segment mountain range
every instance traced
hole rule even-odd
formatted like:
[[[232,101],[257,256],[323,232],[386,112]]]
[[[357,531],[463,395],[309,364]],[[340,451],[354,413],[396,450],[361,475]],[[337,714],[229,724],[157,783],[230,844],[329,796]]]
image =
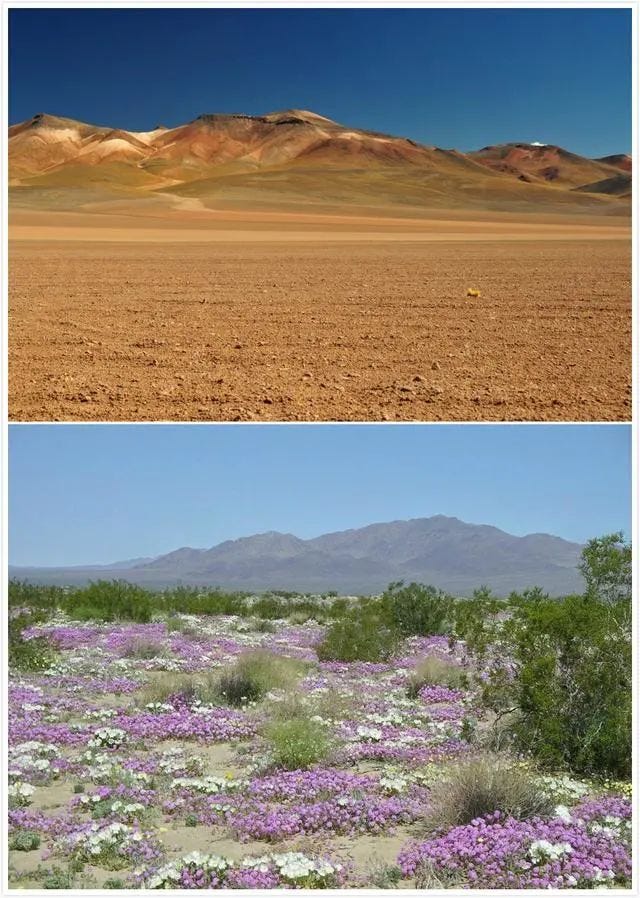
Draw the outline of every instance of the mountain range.
[[[213,586],[241,590],[285,589],[302,592],[321,592],[336,590],[344,594],[380,593],[392,581],[402,580],[428,583],[458,595],[467,595],[481,585],[489,585],[498,595],[536,585],[555,596],[583,590],[584,584],[576,569],[582,546],[548,534],[532,534],[518,538],[492,526],[470,524],[453,517],[438,515],[432,517],[373,524],[362,528],[336,532],[305,540],[288,533],[269,532],[223,542],[206,550],[184,547],[152,559],[136,559],[111,565],[61,568],[11,567],[9,576],[40,583],[79,584],[100,578],[118,578],[156,588],[179,584]]]
[[[627,214],[631,193],[631,157],[621,154],[591,160],[551,144],[509,143],[467,152],[420,144],[410,139],[346,126],[308,110],[294,109],[262,115],[203,114],[185,124],[171,128],[160,125],[146,132],[94,125],[43,113],[9,128],[8,152],[12,203],[51,208],[95,208],[115,200],[147,199],[171,208],[194,210],[231,205],[293,208],[301,205],[401,207],[416,214],[422,209],[455,209],[575,211]]]

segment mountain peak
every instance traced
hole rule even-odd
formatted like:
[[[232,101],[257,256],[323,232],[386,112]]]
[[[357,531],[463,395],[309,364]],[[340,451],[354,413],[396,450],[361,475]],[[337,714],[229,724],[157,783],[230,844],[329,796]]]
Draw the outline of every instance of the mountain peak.
[[[536,585],[556,595],[580,591],[583,585],[577,570],[581,546],[543,533],[519,538],[489,525],[470,524],[451,516],[435,515],[431,517],[392,521],[300,540],[294,534],[271,531],[227,541],[206,550],[184,548],[127,569],[118,564],[121,577],[152,586],[166,586],[178,582],[245,590],[286,589],[303,592],[323,592],[334,589],[346,594],[379,593],[395,580],[425,582],[459,595],[469,594],[484,582],[500,595]],[[76,582],[97,577],[96,567],[89,571],[66,569],[54,574],[33,569],[12,572],[12,576],[50,582]],[[104,568],[104,575],[112,576],[113,567]]]

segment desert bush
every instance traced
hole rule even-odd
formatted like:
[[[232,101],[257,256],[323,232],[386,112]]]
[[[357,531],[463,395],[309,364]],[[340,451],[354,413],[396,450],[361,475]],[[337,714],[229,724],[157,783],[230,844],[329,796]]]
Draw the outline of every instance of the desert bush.
[[[309,668],[306,663],[263,650],[257,650],[241,654],[235,664],[220,675],[215,682],[214,693],[218,699],[231,706],[238,707],[250,702],[259,701],[270,691],[289,688]]]
[[[431,810],[426,823],[431,830],[449,830],[456,826],[467,824],[478,818],[498,811],[519,820],[552,814],[554,807],[554,801],[546,796],[532,777],[524,771],[505,764],[498,756],[485,756],[451,767],[447,776],[434,784],[431,791]]]
[[[152,608],[152,594],[143,588],[122,580],[107,581],[98,580],[81,589],[70,592],[63,600],[62,606],[69,615],[77,619],[93,619],[106,621],[127,620],[138,622],[147,622],[151,620]]]
[[[28,608],[53,613],[61,606],[62,600],[65,595],[65,591],[62,587],[56,586],[31,584],[26,581],[22,581],[12,578],[8,585],[8,608]]]
[[[450,629],[454,602],[452,598],[434,587],[413,583],[406,586],[401,582],[391,584],[382,597],[382,609],[390,624],[404,636],[417,636],[440,635],[447,633]]]
[[[237,615],[242,616],[248,613],[247,594],[239,592],[228,593],[218,589],[208,589],[180,586],[166,591],[161,594],[153,594],[154,609],[170,612],[197,615]]]
[[[484,688],[484,702],[500,715],[501,725],[508,730],[516,749],[533,753],[544,765],[553,768],[567,768],[580,773],[609,775],[623,779],[631,774],[632,676],[631,603],[627,598],[612,602],[602,602],[591,594],[567,597],[562,601],[544,599],[520,604],[503,630],[504,647],[512,662],[507,668],[496,666]]]
[[[614,604],[622,600],[630,600],[632,584],[632,552],[631,545],[625,542],[621,531],[590,540],[583,549],[579,569],[585,580],[587,588],[586,595],[608,604]]]
[[[332,742],[326,728],[321,722],[302,717],[298,717],[288,720],[274,721],[267,729],[266,733],[271,756],[276,767],[288,770],[307,769],[327,759],[333,747]]]
[[[199,634],[199,632],[194,626],[193,622],[176,614],[170,614],[165,621],[166,630],[168,634],[175,633],[179,633],[187,637],[192,637],[196,638]]]
[[[396,630],[388,624],[382,616],[374,611],[357,609],[331,624],[326,632],[324,639],[316,648],[318,658],[322,661],[334,660],[347,662],[360,661],[379,662],[389,660],[398,648],[400,637]]]
[[[372,887],[380,889],[394,889],[398,887],[398,883],[402,880],[403,876],[402,872],[399,867],[382,863],[378,863],[371,872],[369,883]]]
[[[42,889],[48,889],[67,890],[73,888],[73,875],[70,870],[66,871],[56,866],[54,866],[45,876],[42,882]]]
[[[330,619],[337,619],[343,617],[348,613],[350,606],[349,601],[345,598],[338,598],[332,601],[327,610],[327,617]]]
[[[16,615],[10,616],[8,623],[8,660],[9,668],[21,671],[39,671],[48,669],[54,663],[58,656],[48,640],[42,636],[31,637],[26,640],[23,635],[24,630],[42,622],[44,615],[37,613],[23,613]]]
[[[9,845],[9,849],[28,852],[39,849],[41,842],[41,838],[38,833],[31,831],[24,830],[18,832],[10,838]]]
[[[311,620],[315,619],[315,615],[304,609],[297,609],[289,613],[288,622],[292,625],[303,625]]]
[[[262,633],[272,633],[276,632],[277,628],[275,624],[271,620],[267,619],[258,619],[252,622],[252,628],[255,632]]]
[[[453,618],[452,637],[464,641],[468,651],[473,652],[478,659],[482,660],[493,648],[498,640],[504,620],[509,616],[510,601],[493,597],[488,589],[480,588],[474,592],[471,598],[454,602],[453,608]],[[521,598],[513,596],[512,602]]]
[[[457,665],[446,659],[433,655],[426,657],[418,663],[415,669],[410,676],[408,690],[409,697],[415,698],[423,687],[429,685],[439,685],[454,689],[461,689],[468,686],[468,678],[464,670]]]
[[[264,595],[257,600],[252,606],[252,614],[259,618],[271,620],[286,618],[289,606],[289,602],[285,599],[274,595]]]

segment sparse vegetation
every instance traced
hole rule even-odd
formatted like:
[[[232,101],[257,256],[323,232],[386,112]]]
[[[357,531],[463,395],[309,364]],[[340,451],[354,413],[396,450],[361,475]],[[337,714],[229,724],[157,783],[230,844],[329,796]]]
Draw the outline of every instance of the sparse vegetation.
[[[306,770],[327,759],[332,749],[332,741],[329,736],[326,727],[320,722],[309,718],[297,717],[290,720],[275,721],[267,730],[267,737],[274,766],[287,770]]]
[[[9,846],[11,850],[28,852],[36,850],[40,847],[41,841],[40,834],[26,830],[17,832],[9,841]]]
[[[523,888],[553,885],[558,874],[547,854],[576,845],[562,869],[584,887],[599,887],[598,868],[615,887],[630,884],[631,613],[627,565],[610,554],[623,548],[607,539],[591,545],[584,560],[593,572],[584,595],[552,599],[536,588],[500,599],[482,587],[469,599],[455,599],[419,585],[393,584],[382,597],[299,596],[283,592],[262,596],[190,590],[128,592],[117,583],[99,585],[94,619],[84,590],[59,590],[12,583],[10,597],[10,880],[13,886],[71,889],[148,887],[231,888],[354,886],[372,888],[503,888],[516,881]],[[356,835],[372,840],[366,870],[343,868],[333,855],[334,840]],[[214,828],[247,849],[248,866],[202,851],[202,840]],[[376,856],[377,838],[400,826],[407,837],[395,857]],[[164,832],[193,849],[180,858],[166,852]],[[264,841],[256,873],[248,845]],[[288,842],[308,846],[301,854],[285,851]],[[44,868],[48,856],[62,861],[62,867]],[[122,871],[105,880],[96,869]],[[149,623],[132,620],[147,608]],[[82,620],[70,617],[67,608],[78,607]],[[118,617],[106,605],[114,595]],[[173,608],[183,598],[189,612]],[[216,611],[196,614],[199,605]]]
[[[23,671],[43,671],[50,667],[56,659],[56,653],[54,649],[44,637],[31,635],[25,637],[25,631],[41,622],[46,616],[42,611],[37,611],[10,615],[8,623],[8,659],[10,668]]]
[[[382,608],[391,626],[404,636],[418,636],[441,635],[449,631],[453,611],[454,599],[434,587],[413,583],[406,586],[401,582],[391,584],[382,597]]]
[[[304,663],[266,651],[246,652],[239,657],[235,664],[220,675],[215,684],[215,693],[221,701],[235,707],[261,700],[269,691],[290,688],[304,672],[307,667]]]
[[[409,679],[408,691],[409,697],[415,698],[424,686],[433,685],[445,686],[451,689],[459,689],[468,687],[468,675],[461,667],[444,658],[436,656],[428,656],[418,662]]]
[[[149,660],[160,657],[166,657],[169,653],[167,647],[160,642],[150,639],[137,637],[130,640],[123,648],[122,656],[126,658],[141,660]]]
[[[548,816],[553,813],[554,803],[541,789],[539,784],[526,772],[511,764],[506,764],[499,756],[485,756],[451,767],[447,774],[431,788],[431,809],[427,821],[428,827],[433,830],[447,831],[456,826],[467,824],[498,811],[517,820]]]
[[[399,634],[385,620],[381,614],[366,609],[352,612],[337,620],[328,629],[324,639],[316,649],[320,661],[341,661],[345,662],[364,661],[376,662],[385,661],[391,658],[399,643]]]

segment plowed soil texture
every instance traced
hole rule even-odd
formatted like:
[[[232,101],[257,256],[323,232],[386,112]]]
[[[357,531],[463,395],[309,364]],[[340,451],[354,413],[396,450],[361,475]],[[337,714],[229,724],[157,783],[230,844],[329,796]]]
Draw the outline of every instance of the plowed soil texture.
[[[625,220],[490,216],[483,219],[383,220],[288,214],[243,216],[230,214],[157,223],[152,219],[72,213],[23,213],[14,220],[10,234],[9,402],[11,420],[108,421],[509,421],[610,421],[631,419],[631,243]]]

